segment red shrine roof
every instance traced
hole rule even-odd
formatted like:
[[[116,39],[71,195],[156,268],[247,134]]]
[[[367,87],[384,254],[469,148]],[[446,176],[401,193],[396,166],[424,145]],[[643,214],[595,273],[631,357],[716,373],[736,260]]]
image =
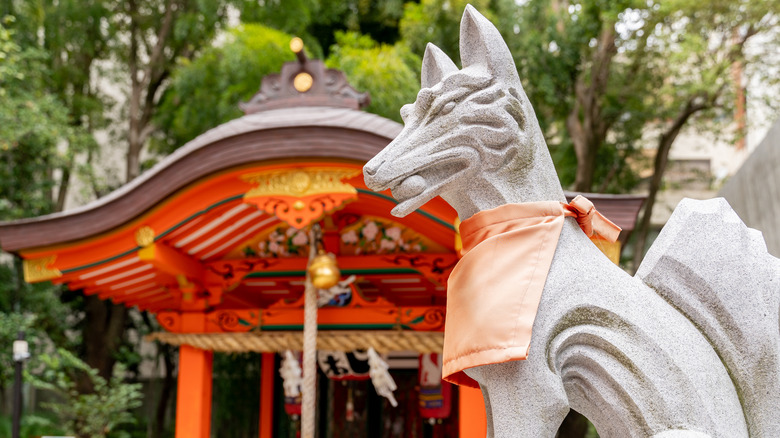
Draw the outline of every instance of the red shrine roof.
[[[5,251],[15,252],[25,249],[66,243],[108,231],[127,222],[135,216],[156,206],[166,198],[201,179],[233,167],[266,161],[319,159],[334,160],[346,160],[356,163],[364,163],[376,154],[400,132],[401,124],[366,112],[340,108],[318,107],[301,107],[269,111],[248,115],[221,125],[192,140],[139,177],[104,197],[80,207],[58,213],[0,224],[0,243]]]
[[[360,176],[361,165],[381,149],[400,131],[400,124],[371,114],[344,108],[306,107],[273,110],[247,115],[213,129],[185,145],[142,176],[104,198],[74,210],[0,225],[0,242],[4,249],[24,257],[28,281],[50,280],[119,303],[150,311],[179,310],[192,295],[200,296],[203,308],[264,308],[282,299],[294,299],[301,294],[306,246],[293,244],[299,233],[272,214],[247,201],[247,194],[258,186],[258,178],[286,175],[312,180],[327,172],[354,176],[348,180],[358,197],[327,217],[325,232],[331,234],[328,250],[337,252],[343,273],[359,275],[357,286],[366,297],[395,296],[397,304],[444,304],[444,269],[454,266],[455,212],[440,200],[401,220],[388,215],[395,203],[388,195],[367,191]],[[356,254],[357,236],[363,236],[363,245],[374,246]],[[387,232],[396,240],[380,249],[376,239],[387,239]],[[414,268],[415,263],[431,265]],[[364,236],[374,236],[371,243]]]

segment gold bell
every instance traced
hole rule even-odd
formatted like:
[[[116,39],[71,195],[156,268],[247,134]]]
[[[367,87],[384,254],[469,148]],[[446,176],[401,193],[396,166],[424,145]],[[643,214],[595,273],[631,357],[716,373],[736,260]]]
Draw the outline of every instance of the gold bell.
[[[317,256],[315,256],[308,268],[308,272],[310,276],[313,285],[319,289],[329,289],[337,284],[340,278],[340,271],[337,264],[335,256],[332,254],[326,254],[324,251],[320,250]]]

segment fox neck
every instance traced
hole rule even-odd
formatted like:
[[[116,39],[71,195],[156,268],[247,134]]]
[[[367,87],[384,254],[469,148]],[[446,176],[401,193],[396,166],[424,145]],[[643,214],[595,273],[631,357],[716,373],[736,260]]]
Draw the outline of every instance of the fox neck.
[[[519,158],[493,171],[479,170],[472,173],[441,195],[458,213],[460,219],[464,221],[480,211],[491,209],[507,204],[541,201],[555,201],[566,202],[566,200],[544,140],[541,136],[537,136],[534,142],[532,158],[524,162]]]

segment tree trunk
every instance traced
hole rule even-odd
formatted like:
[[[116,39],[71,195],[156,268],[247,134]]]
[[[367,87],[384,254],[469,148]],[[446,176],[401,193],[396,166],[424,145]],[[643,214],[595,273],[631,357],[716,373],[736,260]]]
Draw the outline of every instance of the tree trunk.
[[[107,380],[111,378],[116,359],[116,355],[124,336],[125,326],[127,320],[128,310],[125,306],[115,304],[99,299],[97,295],[90,295],[84,297],[85,309],[85,326],[83,332],[84,350],[84,359],[86,363],[97,370],[99,375]],[[90,393],[93,389],[91,383],[86,377],[82,376],[77,382],[79,393]]]
[[[645,248],[650,226],[652,214],[657,195],[660,190],[665,170],[667,166],[669,153],[672,145],[682,129],[692,115],[712,105],[707,103],[699,104],[694,104],[694,98],[691,98],[680,113],[674,120],[667,130],[664,131],[659,138],[658,145],[654,162],[654,170],[650,185],[647,199],[645,203],[644,211],[639,226],[636,230],[636,240],[634,245],[633,268],[635,273],[644,257]]]
[[[170,345],[164,344],[157,344],[163,357],[164,367],[164,372],[163,383],[156,411],[155,419],[153,427],[151,431],[150,438],[161,438],[165,429],[165,421],[168,409],[169,402],[172,394],[175,383],[173,376],[176,366],[173,359],[173,350]]]
[[[128,150],[126,160],[126,182],[129,182],[135,178],[140,175],[140,156],[141,150],[143,145],[135,141],[131,140]]]
[[[590,126],[583,124],[575,113],[571,113],[567,119],[567,126],[574,148],[577,159],[577,165],[573,190],[580,192],[590,192],[593,184],[596,164],[596,155],[600,142],[593,140],[594,136]]]
[[[156,344],[158,351],[158,357],[162,357],[164,368],[164,375],[161,390],[156,408],[154,420],[150,422],[148,430],[149,438],[161,438],[165,429],[165,421],[168,409],[169,402],[175,385],[174,376],[176,365],[174,358],[175,349],[170,345],[159,342]],[[153,323],[148,312],[142,312],[141,316],[149,333],[154,331],[159,328]]]
[[[157,102],[155,101],[158,91],[169,74],[170,60],[166,63],[166,49],[175,23],[177,6],[169,2],[165,2],[165,12],[146,62],[147,67],[143,68],[143,56],[139,56],[139,39],[145,39],[143,32],[139,31],[137,22],[138,6],[135,1],[127,1],[127,12],[130,17],[130,50],[128,64],[131,82],[131,89],[129,105],[129,117],[128,150],[126,158],[126,183],[140,175],[140,155],[147,140],[153,131],[152,120]]]
[[[74,164],[73,160],[70,160],[69,163],[61,168],[62,174],[55,203],[54,211],[59,212],[63,211],[69,188],[70,179],[71,175],[71,169]]]
[[[575,99],[566,121],[567,130],[572,141],[577,158],[577,168],[575,177],[574,190],[582,192],[591,192],[594,181],[597,154],[599,147],[603,144],[612,121],[606,120],[602,114],[602,104],[601,99],[606,93],[611,64],[614,57],[617,53],[614,23],[608,22],[603,25],[603,29],[599,37],[598,47],[590,62],[591,66],[589,74],[590,83],[585,83],[586,72],[581,72],[575,83]]]

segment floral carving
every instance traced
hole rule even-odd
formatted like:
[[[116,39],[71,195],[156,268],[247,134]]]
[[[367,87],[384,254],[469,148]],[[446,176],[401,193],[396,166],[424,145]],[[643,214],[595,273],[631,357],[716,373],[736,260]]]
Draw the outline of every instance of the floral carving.
[[[299,230],[295,228],[291,227],[286,228],[282,227],[277,227],[263,240],[258,243],[255,250],[260,257],[276,257],[307,256],[309,245],[307,233],[303,230]]]
[[[428,241],[422,236],[410,229],[405,228],[391,221],[372,217],[365,217],[342,230],[341,239],[342,254],[381,254],[404,253],[417,253],[429,250],[432,243]]]

